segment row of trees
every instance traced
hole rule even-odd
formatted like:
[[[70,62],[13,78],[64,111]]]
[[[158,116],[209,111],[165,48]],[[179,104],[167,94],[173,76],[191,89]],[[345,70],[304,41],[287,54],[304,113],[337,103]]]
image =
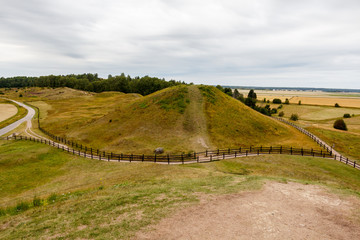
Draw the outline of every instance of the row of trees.
[[[49,87],[53,88],[60,87],[67,87],[81,90],[94,92],[113,91],[118,91],[126,93],[138,93],[142,95],[147,95],[149,94],[165,88],[186,83],[173,80],[168,81],[154,77],[145,76],[143,77],[133,77],[127,76],[123,73],[119,76],[113,76],[109,75],[107,79],[99,78],[97,74],[86,73],[88,74],[81,74],[77,75],[73,74],[69,75],[61,75],[57,76],[53,75],[37,77],[30,77],[22,76],[6,78],[0,77],[0,88],[7,88],[38,87]]]

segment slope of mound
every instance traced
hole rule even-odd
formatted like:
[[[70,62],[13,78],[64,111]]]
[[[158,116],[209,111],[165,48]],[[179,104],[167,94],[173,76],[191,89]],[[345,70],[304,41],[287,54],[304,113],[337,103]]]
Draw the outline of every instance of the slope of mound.
[[[79,139],[83,142],[87,142],[93,146],[110,151],[129,153],[151,153],[156,147],[163,147],[166,153],[180,153],[184,151],[198,151],[202,149],[208,148],[210,144],[206,135],[206,121],[203,112],[202,96],[199,90],[196,86],[175,86],[177,87],[168,88],[138,99],[130,104],[124,105],[112,112],[92,123],[83,127],[79,130],[72,133],[70,136],[75,139]]]
[[[301,147],[316,147],[315,143],[303,134],[292,128],[257,112],[213,87],[207,86],[186,86],[182,85],[165,89],[143,97],[137,94],[126,94],[115,92],[106,92],[88,96],[74,97],[66,99],[49,100],[39,101],[33,103],[41,108],[41,118],[42,126],[48,131],[93,148],[119,153],[150,154],[158,147],[164,148],[166,153],[186,153],[194,151],[201,151],[211,148],[223,148],[255,145],[274,146],[283,145]]]
[[[257,112],[231,97],[223,93],[215,87],[207,86],[199,86],[205,99],[205,111],[207,118],[207,126],[209,135],[212,143],[216,146],[221,148],[253,145],[258,146],[262,145],[267,146],[275,146],[282,145],[302,147],[316,147],[315,143],[306,136],[302,134],[297,130],[273,119]]]

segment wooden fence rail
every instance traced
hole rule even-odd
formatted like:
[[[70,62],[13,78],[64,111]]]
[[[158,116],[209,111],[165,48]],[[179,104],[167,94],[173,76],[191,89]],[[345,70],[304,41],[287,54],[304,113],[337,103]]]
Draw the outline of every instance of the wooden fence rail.
[[[277,154],[294,155],[330,158],[350,165],[355,168],[360,169],[360,165],[354,161],[349,160],[348,158],[338,157],[327,151],[310,149],[277,146],[263,147],[242,147],[234,149],[223,149],[209,150],[202,152],[187,154],[170,155],[168,154],[155,154],[151,155],[139,154],[119,154],[97,150],[95,151],[91,148],[83,147],[83,149],[76,149],[51,140],[46,140],[39,138],[24,136],[17,136],[9,137],[0,138],[1,140],[26,140],[46,144],[63,150],[69,153],[83,157],[107,161],[130,162],[147,162],[180,164],[200,162],[208,162],[239,157],[269,154]]]
[[[207,162],[244,156],[270,154],[280,154],[318,157],[334,159],[352,166],[355,168],[360,169],[360,165],[357,163],[341,156],[334,155],[332,149],[322,143],[316,136],[292,123],[277,117],[276,119],[292,126],[296,128],[313,139],[318,142],[323,149],[319,150],[288,147],[279,146],[261,147],[241,147],[234,149],[229,148],[225,149],[208,150],[201,152],[194,153],[173,155],[165,154],[154,154],[150,155],[140,154],[120,154],[103,151],[80,144],[55,135],[42,128],[40,124],[40,112],[39,108],[28,103],[25,104],[37,109],[37,120],[39,130],[54,140],[49,140],[25,136],[19,136],[0,138],[4,140],[27,140],[41,143],[56,147],[72,154],[94,159],[111,161],[142,162],[175,163],[181,163],[179,164],[198,162]]]

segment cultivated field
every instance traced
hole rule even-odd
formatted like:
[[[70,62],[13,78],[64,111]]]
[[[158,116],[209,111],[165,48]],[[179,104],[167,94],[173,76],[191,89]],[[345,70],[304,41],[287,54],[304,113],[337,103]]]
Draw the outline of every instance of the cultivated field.
[[[297,104],[300,100],[302,104],[311,105],[334,106],[337,102],[340,106],[345,107],[360,108],[360,93],[340,93],[342,92],[336,93],[332,92],[312,91],[280,91],[276,90],[272,91],[262,90],[256,90],[257,96],[260,101],[264,99],[272,101],[274,98],[278,98],[285,102],[285,98],[289,99],[290,103]],[[249,91],[249,90],[238,89],[240,93],[241,93],[246,97]]]
[[[18,111],[16,107],[14,105],[10,104],[1,104],[0,102],[0,122],[1,122],[15,115]]]

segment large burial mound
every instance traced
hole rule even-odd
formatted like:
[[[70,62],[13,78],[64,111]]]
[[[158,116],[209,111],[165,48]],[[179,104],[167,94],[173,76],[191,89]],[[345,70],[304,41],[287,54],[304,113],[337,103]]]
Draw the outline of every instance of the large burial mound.
[[[41,119],[43,127],[53,133],[92,147],[110,151],[128,153],[151,153],[156,147],[163,147],[166,153],[177,153],[204,150],[208,148],[221,148],[245,146],[276,146],[283,145],[301,147],[317,147],[311,140],[296,130],[288,126],[255,111],[217,89],[210,86],[186,86],[182,85],[165,89],[143,97],[136,94],[106,93],[96,94],[79,97],[73,97],[67,100],[46,100],[34,103],[43,111]]]

